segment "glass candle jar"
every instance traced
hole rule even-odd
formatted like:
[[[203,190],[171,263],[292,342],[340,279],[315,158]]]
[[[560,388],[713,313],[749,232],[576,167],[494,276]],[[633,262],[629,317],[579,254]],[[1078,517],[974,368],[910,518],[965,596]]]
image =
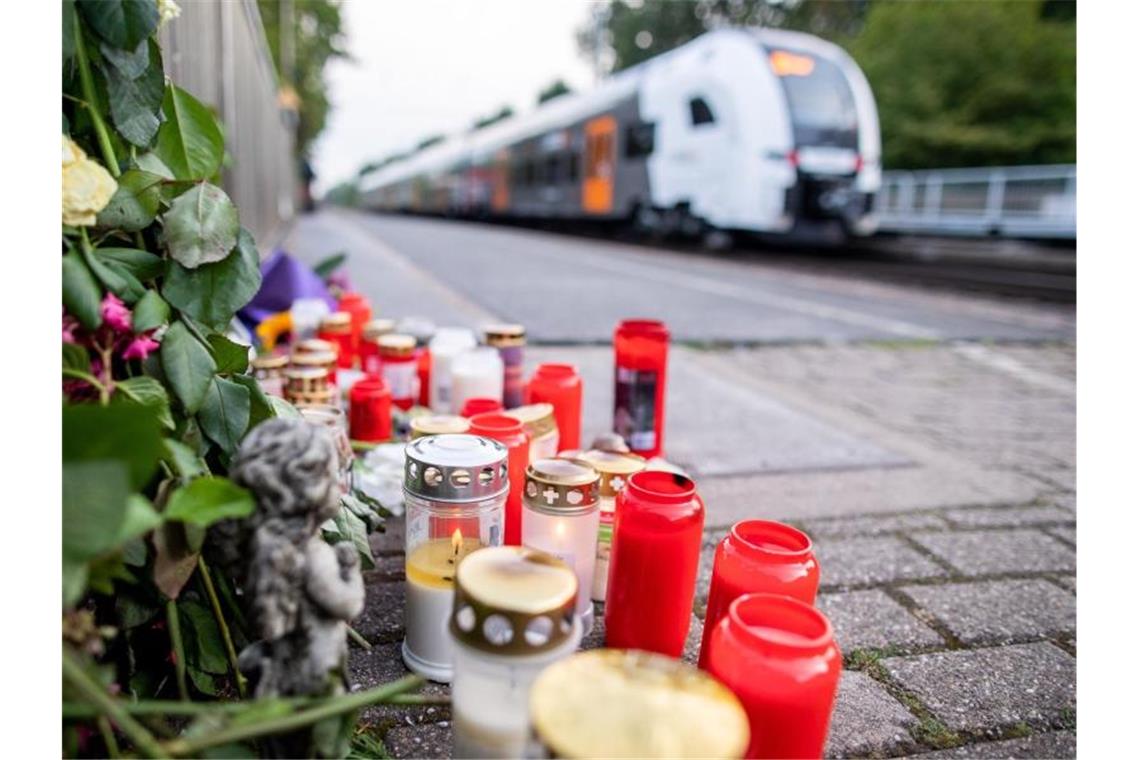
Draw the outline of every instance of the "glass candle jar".
[[[344,292],[338,301],[337,310],[350,314],[351,324],[353,366],[359,366],[359,349],[364,326],[372,318],[372,309],[369,300],[362,294],[355,292]]]
[[[285,381],[284,373],[290,358],[284,354],[267,354],[256,357],[252,362],[253,374],[263,392],[269,395],[284,397]]]
[[[504,408],[511,409],[522,405],[524,400],[523,373],[523,357],[526,340],[525,328],[518,324],[487,325],[484,329],[484,340],[485,344],[498,350],[504,366],[503,390],[502,401]]]
[[[297,344],[290,357],[290,365],[296,367],[320,367],[325,369],[330,384],[335,386],[337,382],[337,350],[336,345],[327,341],[318,339],[307,339]]]
[[[735,524],[715,552],[699,664],[703,668],[707,668],[708,647],[712,632],[733,601],[744,594],[757,592],[782,594],[813,605],[819,583],[819,567],[812,550],[812,544],[807,535],[789,525],[763,520],[746,520]]]
[[[842,665],[842,656],[834,641],[831,624],[823,614],[810,605],[787,596],[772,594],[745,594],[729,604],[728,612],[714,628],[710,642],[707,669],[733,691],[743,704],[751,723],[751,742],[746,756],[750,758],[818,758],[822,756]]]
[[[349,369],[353,367],[355,362],[355,344],[352,331],[351,315],[342,311],[336,311],[322,318],[317,335],[318,339],[324,340],[336,346],[337,364],[339,368]]]
[[[566,449],[579,449],[581,422],[582,382],[574,365],[547,363],[538,365],[527,386],[527,403],[547,402],[553,405],[556,422],[559,434],[559,446]]]
[[[477,397],[492,398],[501,398],[503,387],[503,363],[497,350],[489,347],[476,347],[455,356],[451,363],[452,403],[457,411],[461,410],[468,399]]]
[[[380,337],[377,341],[381,364],[381,373],[391,392],[393,405],[405,411],[414,405],[417,393],[416,361],[414,355],[416,345],[413,336],[396,333],[390,333]]]
[[[426,436],[407,444],[404,483],[406,518],[406,561],[405,638],[402,649],[403,660],[410,670],[434,681],[450,682],[453,670],[453,648],[446,624],[452,610],[456,569],[465,557],[481,547],[501,545],[504,506],[508,488],[507,449],[497,442],[467,434]]]
[[[285,369],[285,399],[299,407],[304,405],[321,404],[332,404],[335,400],[336,390],[329,385],[327,370],[319,366],[311,367],[299,366],[293,366]]]
[[[390,440],[392,436],[391,395],[383,379],[379,377],[367,376],[353,384],[349,394],[349,427],[351,439],[366,442],[381,442]]]
[[[749,740],[749,719],[736,696],[716,679],[690,665],[663,656],[640,651],[603,649],[579,653],[547,667],[533,684],[530,699],[530,721],[537,744],[533,757],[586,758],[741,758]]]
[[[461,410],[454,406],[452,394],[452,384],[451,363],[456,356],[475,347],[476,341],[474,334],[467,328],[443,327],[436,332],[429,344],[433,365],[430,387],[429,404],[434,411],[442,413],[456,413]]]
[[[647,458],[658,456],[663,451],[667,360],[670,335],[664,323],[655,320],[633,319],[621,321],[614,335],[615,360],[614,430],[624,438],[632,451]]]
[[[599,475],[590,466],[561,459],[541,459],[526,468],[522,523],[522,542],[524,546],[545,551],[557,557],[573,568],[578,580],[576,611],[587,634],[593,629],[594,615],[591,594],[595,564],[599,520],[598,489]]]
[[[417,404],[424,407],[428,407],[430,403],[430,388],[433,358],[428,346],[417,344],[414,355],[416,361],[417,383]]]
[[[676,657],[681,656],[691,620],[705,509],[692,480],[682,475],[668,472],[643,470],[630,476],[617,497],[605,612],[606,644],[611,647],[644,649]]]
[[[453,434],[467,433],[470,427],[470,421],[466,418],[454,415],[422,415],[413,418],[410,423],[410,435],[413,440],[428,435]]]
[[[365,373],[375,375],[380,374],[380,364],[379,347],[376,341],[383,335],[394,332],[394,321],[389,319],[375,319],[367,322],[362,328],[358,352],[361,368]]]
[[[599,520],[597,546],[591,597],[594,601],[605,601],[611,553],[616,496],[631,475],[645,468],[645,459],[636,455],[593,449],[571,457],[588,465],[599,473]]]
[[[516,419],[497,412],[490,412],[471,417],[469,433],[495,440],[507,447],[509,453],[508,458],[509,490],[505,507],[504,528],[504,545],[519,545],[521,541],[521,519],[523,486],[528,462],[529,442],[522,425]]]
[[[331,433],[337,449],[339,463],[339,478],[342,492],[347,493],[351,490],[352,482],[352,468],[354,455],[348,435],[348,428],[344,412],[337,406],[322,404],[315,404],[297,407],[303,419],[315,425],[327,428]]]
[[[553,404],[545,403],[529,404],[504,411],[509,415],[521,421],[530,440],[530,463],[539,459],[553,458],[558,455],[559,437],[557,425],[555,421]]]
[[[503,411],[503,405],[501,401],[491,398],[474,397],[467,399],[460,412],[460,416],[469,418],[482,413]]]
[[[531,685],[545,667],[573,653],[582,638],[581,625],[573,613],[577,584],[573,572],[562,562],[548,554],[520,547],[485,548],[470,555],[457,569],[454,611],[449,625],[456,655],[450,705],[454,728],[454,758],[523,758],[529,734],[527,712]]]

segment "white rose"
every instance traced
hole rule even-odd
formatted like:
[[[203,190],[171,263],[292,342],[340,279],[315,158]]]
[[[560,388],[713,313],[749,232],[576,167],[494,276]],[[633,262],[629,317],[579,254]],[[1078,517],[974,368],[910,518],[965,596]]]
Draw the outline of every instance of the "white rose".
[[[69,137],[63,136],[62,155],[62,223],[71,226],[93,226],[96,222],[96,216],[107,204],[117,189],[117,184],[108,171],[98,163],[87,158],[85,154]]]

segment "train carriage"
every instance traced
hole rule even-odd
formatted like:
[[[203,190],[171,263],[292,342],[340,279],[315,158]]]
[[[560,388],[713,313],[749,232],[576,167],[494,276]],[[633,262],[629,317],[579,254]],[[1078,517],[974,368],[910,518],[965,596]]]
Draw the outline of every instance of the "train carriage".
[[[879,126],[871,89],[857,66],[839,47],[811,35],[766,29],[712,31],[674,50],[611,77],[592,91],[555,98],[531,113],[452,138],[367,176],[363,188],[364,206],[380,210],[446,214],[463,217],[627,221],[644,230],[695,235],[717,230],[836,240],[873,233],[876,224],[871,205],[881,179]]]

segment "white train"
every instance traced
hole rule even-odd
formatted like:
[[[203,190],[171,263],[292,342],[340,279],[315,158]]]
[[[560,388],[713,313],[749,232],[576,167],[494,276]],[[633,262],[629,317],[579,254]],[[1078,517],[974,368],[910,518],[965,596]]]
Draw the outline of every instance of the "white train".
[[[554,98],[531,113],[449,139],[366,176],[361,186],[366,208],[470,217],[628,221],[645,230],[695,235],[715,230],[839,240],[873,233],[877,224],[871,208],[881,180],[879,123],[872,91],[859,68],[841,48],[811,35],[770,29],[714,31],[610,78],[591,91]]]

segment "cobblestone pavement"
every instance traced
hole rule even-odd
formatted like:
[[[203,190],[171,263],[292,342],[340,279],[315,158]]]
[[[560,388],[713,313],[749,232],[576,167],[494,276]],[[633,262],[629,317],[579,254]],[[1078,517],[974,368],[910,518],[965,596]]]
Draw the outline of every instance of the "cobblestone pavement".
[[[826,753],[830,756],[1068,757],[1075,756],[1076,574],[1074,347],[1066,344],[1009,345],[905,343],[783,346],[694,353],[694,360],[716,373],[900,454],[904,460],[837,470],[823,468],[697,478],[708,505],[707,528],[691,639],[698,642],[714,547],[732,522],[746,516],[771,516],[796,524],[812,537],[823,574],[818,605],[833,622],[845,663]],[[379,568],[368,575],[368,608],[356,627],[374,644],[372,651],[352,650],[353,674],[362,687],[404,674],[397,646],[403,635],[402,523],[393,519],[386,534],[373,537]],[[446,705],[371,708],[363,718],[395,757],[437,757],[450,755],[450,715]],[[764,431],[725,431],[735,447]],[[603,632],[596,629],[585,645],[600,646]],[[427,694],[447,694],[447,688],[429,684]]]

